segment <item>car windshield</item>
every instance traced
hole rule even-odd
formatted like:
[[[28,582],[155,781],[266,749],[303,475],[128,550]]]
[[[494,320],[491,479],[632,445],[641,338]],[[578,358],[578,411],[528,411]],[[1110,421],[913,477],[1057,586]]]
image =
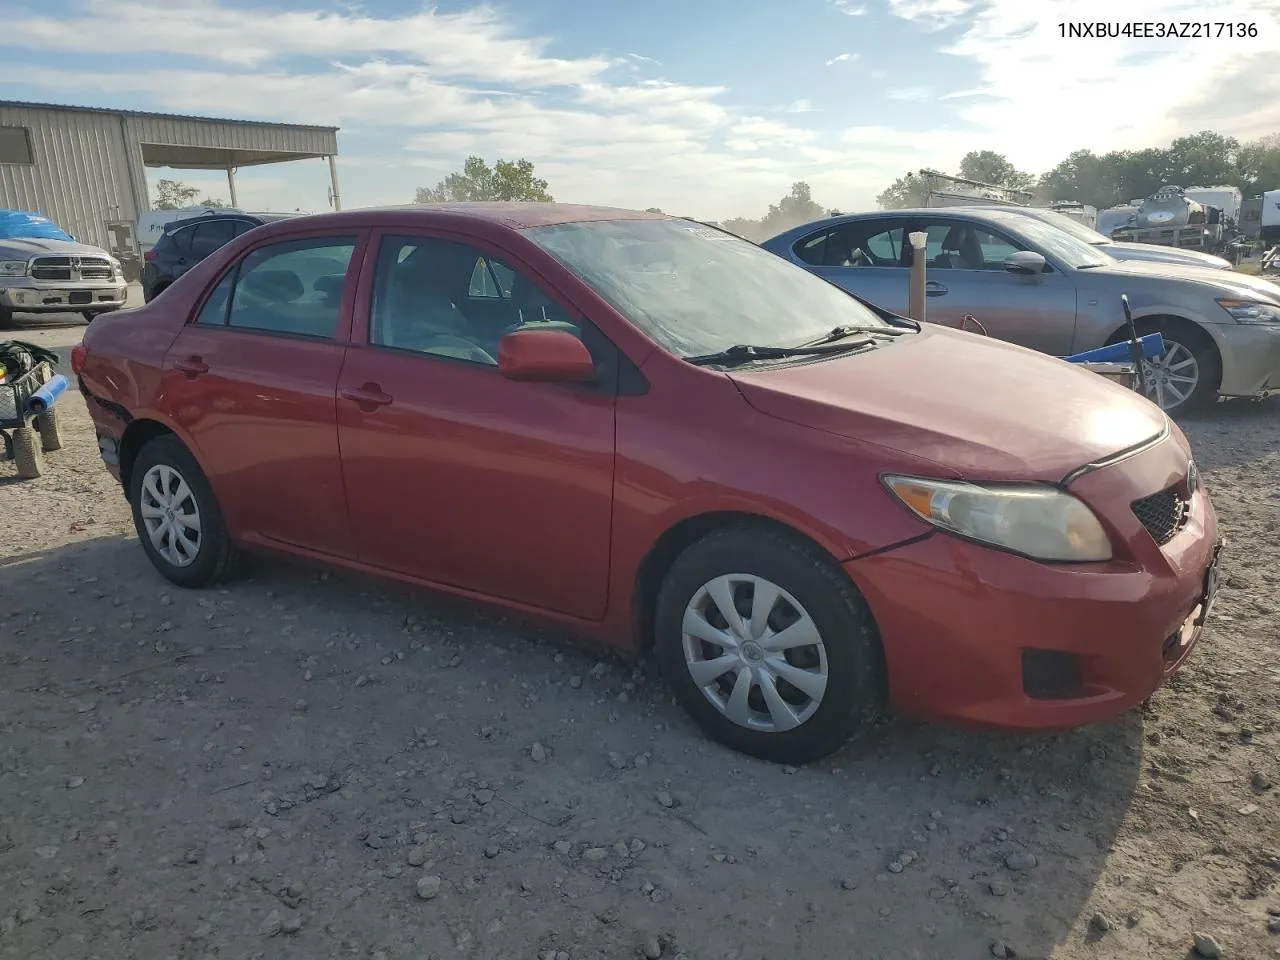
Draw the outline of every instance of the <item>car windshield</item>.
[[[685,358],[713,354],[735,345],[790,346],[817,338],[839,326],[896,329],[849,294],[802,268],[743,239],[697,223],[679,219],[623,219],[542,226],[525,229],[524,234],[566,266],[623,315],[663,347]]]
[[[1109,245],[1115,243],[1110,238],[1067,215],[1054,211],[1042,211],[1031,218],[1057,226],[1082,241],[1093,246]]]
[[[1001,224],[1016,232],[1043,252],[1061,261],[1070,267],[1080,269],[1106,266],[1115,263],[1115,259],[1098,248],[1082,241],[1058,226],[1027,216],[1010,214],[1007,219],[1002,219]]]

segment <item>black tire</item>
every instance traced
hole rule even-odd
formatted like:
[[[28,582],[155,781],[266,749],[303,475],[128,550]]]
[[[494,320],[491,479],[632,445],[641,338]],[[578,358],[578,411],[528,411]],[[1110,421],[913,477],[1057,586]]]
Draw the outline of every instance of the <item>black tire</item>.
[[[44,474],[44,459],[37,431],[29,427],[21,427],[12,430],[13,456],[19,477],[26,479],[36,479]]]
[[[1158,332],[1164,338],[1167,351],[1172,349],[1174,344],[1180,345],[1188,351],[1195,360],[1199,373],[1199,381],[1189,396],[1181,402],[1168,406],[1160,403],[1150,385],[1146,397],[1161,406],[1170,419],[1199,412],[1216,402],[1218,388],[1221,383],[1222,371],[1221,357],[1212,339],[1196,326],[1188,322],[1170,321],[1166,320],[1138,324],[1139,337]],[[1126,340],[1128,336],[1122,335],[1120,340]]]
[[[221,582],[233,575],[240,555],[229,536],[222,513],[208,481],[192,455],[176,437],[168,435],[158,437],[146,443],[138,454],[131,469],[129,499],[139,540],[152,563],[162,575],[177,585],[188,588],[199,588]],[[168,467],[179,475],[189,488],[200,518],[200,534],[194,559],[186,566],[170,562],[155,547],[147,530],[142,513],[142,495],[144,481],[151,470],[159,466]]]
[[[13,310],[6,306],[0,306],[0,327],[7,327],[12,324],[13,314]]]
[[[35,426],[40,436],[43,452],[54,452],[62,448],[59,414],[56,408],[51,407],[44,413],[35,418]]]
[[[655,653],[680,703],[711,738],[739,752],[777,763],[801,765],[827,756],[873,725],[884,711],[888,680],[878,634],[870,610],[853,584],[836,565],[818,551],[780,532],[744,525],[718,530],[687,548],[674,562],[659,591],[655,616]],[[750,729],[726,717],[694,681],[685,656],[683,623],[686,608],[705,585],[720,576],[742,574],[765,578],[791,595],[813,620],[825,648],[828,682],[815,710],[798,726],[780,733]],[[758,686],[751,695],[763,696]]]

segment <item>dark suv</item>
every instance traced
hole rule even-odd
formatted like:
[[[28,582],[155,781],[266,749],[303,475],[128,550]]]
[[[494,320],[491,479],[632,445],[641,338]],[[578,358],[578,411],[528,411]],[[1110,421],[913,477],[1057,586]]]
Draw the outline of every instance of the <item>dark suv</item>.
[[[295,216],[290,214],[229,213],[225,214],[207,213],[202,215],[169,222],[154,246],[143,255],[145,262],[141,279],[144,299],[149,302],[185,272],[232,239],[260,225]]]

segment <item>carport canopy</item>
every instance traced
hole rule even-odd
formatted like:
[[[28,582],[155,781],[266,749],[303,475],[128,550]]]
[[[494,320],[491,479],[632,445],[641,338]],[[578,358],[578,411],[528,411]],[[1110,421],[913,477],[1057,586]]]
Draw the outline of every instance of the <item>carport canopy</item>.
[[[323,158],[333,155],[328,153],[250,148],[214,147],[181,144],[141,142],[141,146],[144,165],[148,167],[170,167],[182,169],[203,169],[232,170],[237,168],[298,160]]]

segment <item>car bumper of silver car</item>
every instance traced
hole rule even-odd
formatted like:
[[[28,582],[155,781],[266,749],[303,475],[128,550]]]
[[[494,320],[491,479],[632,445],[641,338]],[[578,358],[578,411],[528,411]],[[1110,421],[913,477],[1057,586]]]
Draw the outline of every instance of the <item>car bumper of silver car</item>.
[[[1280,390],[1280,325],[1248,324],[1221,324],[1206,328],[1214,337],[1222,357],[1222,381],[1219,392],[1226,396],[1252,397],[1264,392]]]
[[[127,285],[123,280],[73,284],[57,283],[21,286],[5,285],[4,281],[0,279],[0,306],[15,312],[61,312],[97,309],[106,310],[119,308],[125,305],[128,293]]]

